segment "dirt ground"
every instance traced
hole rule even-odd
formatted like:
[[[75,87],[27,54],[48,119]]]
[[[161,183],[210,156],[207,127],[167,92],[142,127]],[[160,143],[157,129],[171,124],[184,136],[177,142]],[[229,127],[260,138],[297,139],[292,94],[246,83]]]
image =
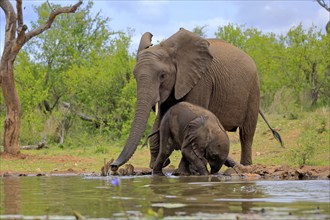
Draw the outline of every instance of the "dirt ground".
[[[86,168],[80,169],[76,169],[73,165],[79,163],[88,164],[95,162],[93,159],[83,158],[66,155],[67,156],[45,156],[27,155],[21,154],[16,157],[2,153],[0,155],[0,177],[9,176],[23,176],[30,175],[28,176],[53,175],[94,175],[96,176],[105,175],[107,167],[100,167],[99,172],[91,171]],[[330,179],[330,166],[302,166],[301,168],[279,165],[267,166],[259,164],[248,166],[237,165],[233,168],[229,168],[225,167],[219,174],[228,179],[247,179],[251,180],[256,179]],[[26,160],[30,161],[45,160],[57,163],[69,163],[72,167],[64,169],[56,169],[49,172],[44,172],[18,171],[1,168],[1,161],[10,160],[17,161]],[[152,173],[150,168],[135,167],[132,165],[123,165],[120,169],[117,175],[149,175]],[[164,173],[170,174],[175,170],[175,166],[170,166],[164,169]]]
[[[249,179],[262,179],[260,178],[266,179],[270,178],[271,179],[325,179],[330,179],[330,166],[304,166],[297,168],[287,166],[277,165],[270,166],[266,166],[259,164],[248,166],[243,166],[239,165],[232,168],[228,168],[224,173],[225,175],[229,175],[233,176],[237,175]]]

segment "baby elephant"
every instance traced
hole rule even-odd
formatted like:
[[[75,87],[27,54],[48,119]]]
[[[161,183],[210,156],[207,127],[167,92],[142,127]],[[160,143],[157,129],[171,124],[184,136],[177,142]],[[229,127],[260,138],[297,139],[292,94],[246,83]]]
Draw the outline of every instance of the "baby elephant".
[[[173,150],[180,150],[181,145],[182,157],[180,164],[180,170],[184,170],[182,174],[191,174],[191,168],[195,169],[200,175],[208,175],[207,164],[209,162],[211,169],[211,174],[217,173],[225,162],[229,153],[229,139],[223,127],[215,115],[208,110],[193,104],[186,102],[180,102],[168,110],[162,119],[159,130],[160,140],[160,148],[159,153],[153,168],[153,174],[159,175],[163,175],[162,170],[163,164],[169,157]]]

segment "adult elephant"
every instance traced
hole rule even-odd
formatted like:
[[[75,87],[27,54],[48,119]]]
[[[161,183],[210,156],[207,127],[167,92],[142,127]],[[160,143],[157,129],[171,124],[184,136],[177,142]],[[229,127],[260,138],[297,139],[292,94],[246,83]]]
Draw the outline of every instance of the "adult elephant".
[[[111,165],[111,169],[115,170],[130,159],[137,147],[145,129],[151,108],[157,109],[159,103],[159,111],[153,127],[153,132],[158,129],[161,118],[170,107],[179,102],[186,101],[203,107],[214,113],[227,131],[236,131],[238,127],[241,144],[241,164],[248,165],[252,164],[252,153],[251,148],[256,127],[259,108],[259,81],[255,63],[246,53],[230,44],[217,39],[204,39],[196,34],[181,28],[178,32],[156,46],[152,46],[151,42],[152,34],[148,32],[142,36],[137,55],[137,62],[133,72],[137,82],[137,102],[134,119],[127,143],[117,159]],[[151,157],[150,168],[152,168],[159,151],[159,136],[155,135],[151,141],[150,146]]]

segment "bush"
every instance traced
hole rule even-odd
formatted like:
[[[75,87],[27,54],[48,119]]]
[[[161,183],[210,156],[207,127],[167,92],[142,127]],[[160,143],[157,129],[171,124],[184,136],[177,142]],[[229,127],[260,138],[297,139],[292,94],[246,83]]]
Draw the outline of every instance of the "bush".
[[[297,147],[291,150],[291,156],[294,162],[299,166],[305,165],[309,165],[310,160],[311,160],[315,153],[316,149],[320,147],[319,144],[321,143],[317,142],[318,138],[318,134],[316,130],[311,126],[311,123],[306,123],[304,126],[304,130],[298,140]]]

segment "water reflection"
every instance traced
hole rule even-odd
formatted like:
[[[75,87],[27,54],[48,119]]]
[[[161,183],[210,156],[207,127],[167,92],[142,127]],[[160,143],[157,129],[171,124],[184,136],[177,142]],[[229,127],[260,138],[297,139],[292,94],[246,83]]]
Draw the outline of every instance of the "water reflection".
[[[149,186],[155,194],[159,195],[157,202],[170,203],[174,201],[178,203],[187,204],[187,207],[184,208],[184,212],[189,213],[194,213],[198,210],[207,210],[208,213],[222,213],[237,212],[248,213],[253,206],[253,200],[248,200],[254,198],[262,198],[266,196],[257,186],[255,182],[226,182],[220,177],[212,176],[210,177],[180,177],[176,179],[160,177],[152,178],[151,183]],[[243,202],[238,202],[237,204],[233,205],[231,201],[218,201],[222,198],[240,198],[246,200]],[[170,214],[175,214],[176,210],[170,209],[172,210],[165,210]]]
[[[0,190],[1,194],[0,195],[0,202],[1,200],[0,209],[4,208],[5,212],[9,214],[20,214],[21,210],[20,205],[21,194],[20,193],[20,178],[18,177],[10,177],[6,178],[1,178],[1,182],[2,182]]]
[[[224,213],[260,213],[266,211],[272,214],[288,216],[290,212],[294,216],[310,216],[315,214],[315,208],[323,216],[329,217],[329,181],[227,181],[220,176],[200,177],[173,177],[169,176],[161,177],[146,176],[142,177],[121,177],[121,184],[120,189],[113,187],[109,178],[99,177],[84,177],[75,176],[71,177],[8,177],[0,178],[0,215],[11,214],[21,214],[30,216],[53,215],[72,215],[74,209],[85,216],[111,218],[124,217],[128,214],[137,217],[145,216],[150,207],[155,211],[162,207],[164,211],[164,216],[192,216],[211,215],[215,216]]]

